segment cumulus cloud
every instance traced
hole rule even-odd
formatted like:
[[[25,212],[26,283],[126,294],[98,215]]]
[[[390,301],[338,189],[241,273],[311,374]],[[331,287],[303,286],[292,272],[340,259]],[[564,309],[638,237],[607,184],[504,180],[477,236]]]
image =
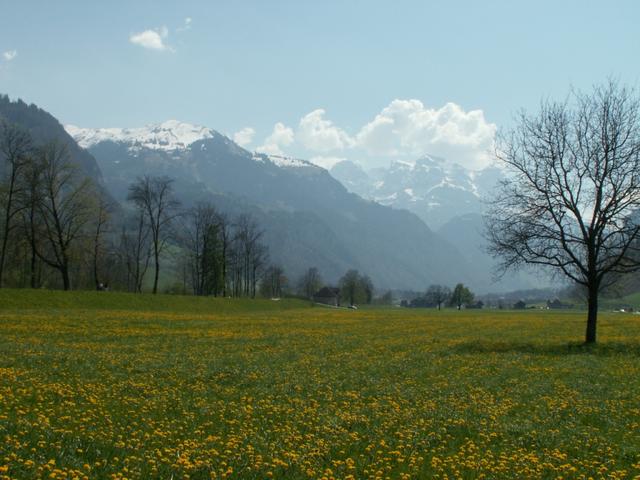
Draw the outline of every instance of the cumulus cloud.
[[[10,50],[2,53],[2,56],[4,60],[8,62],[11,61],[16,58],[17,54],[17,51],[15,50]]]
[[[168,30],[166,26],[155,29],[150,29],[130,35],[129,40],[132,44],[140,46],[147,49],[162,51],[172,50],[170,46],[166,42],[168,35]]]
[[[353,144],[353,141],[345,131],[334,125],[331,121],[324,119],[325,109],[317,109],[306,115],[300,120],[297,132],[297,138],[304,146],[310,150],[318,152],[327,152],[345,149]]]
[[[281,123],[276,124],[273,132],[257,150],[267,153],[282,154],[282,148],[293,144],[295,139],[298,155],[308,158],[314,163],[327,168],[353,154],[370,166],[379,166],[384,162],[394,159],[414,160],[426,154],[431,154],[471,169],[481,169],[491,164],[496,125],[487,121],[482,110],[465,111],[460,105],[450,102],[438,108],[428,108],[418,99],[395,99],[372,119],[351,135],[328,119],[324,109],[315,109],[301,118],[295,132]]]
[[[282,147],[290,146],[294,141],[294,130],[286,126],[283,123],[279,122],[274,125],[273,132],[265,139],[264,144],[256,148],[256,151],[263,153],[277,155],[283,155]]]
[[[373,120],[362,127],[356,136],[356,144],[370,155],[379,156],[418,156],[429,153],[444,157],[450,161],[459,163],[469,168],[481,168],[491,163],[491,152],[496,131],[496,125],[486,121],[482,110],[464,111],[459,105],[450,102],[438,109],[426,108],[420,100],[398,100],[393,101],[378,114]]]
[[[252,143],[255,132],[254,128],[249,127],[245,127],[240,130],[233,135],[234,142],[243,147]]]

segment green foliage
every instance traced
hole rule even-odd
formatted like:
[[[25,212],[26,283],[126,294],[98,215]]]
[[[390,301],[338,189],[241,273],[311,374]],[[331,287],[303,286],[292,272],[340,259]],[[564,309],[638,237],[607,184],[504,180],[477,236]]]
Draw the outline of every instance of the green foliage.
[[[474,294],[466,287],[462,283],[458,283],[455,287],[451,295],[449,303],[450,306],[455,306],[459,310],[465,305],[472,303],[474,299]]]

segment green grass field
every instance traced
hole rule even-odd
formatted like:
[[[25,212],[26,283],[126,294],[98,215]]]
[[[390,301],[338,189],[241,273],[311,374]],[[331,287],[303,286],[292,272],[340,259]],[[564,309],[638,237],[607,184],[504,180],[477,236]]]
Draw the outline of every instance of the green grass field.
[[[640,478],[640,317],[626,314],[601,314],[598,346],[583,348],[584,313],[469,311],[465,312],[391,309],[349,311],[312,308],[303,301],[250,301],[97,293],[1,291],[0,299],[0,478],[251,478],[452,478]]]

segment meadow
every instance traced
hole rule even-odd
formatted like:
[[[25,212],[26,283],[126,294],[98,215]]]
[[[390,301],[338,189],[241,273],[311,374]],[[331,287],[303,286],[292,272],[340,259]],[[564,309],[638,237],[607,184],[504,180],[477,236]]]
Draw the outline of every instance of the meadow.
[[[471,478],[640,478],[640,317],[629,314],[601,314],[598,345],[590,349],[579,345],[584,333],[584,312],[443,311],[398,309],[336,310],[313,307],[302,301],[246,301],[100,293],[33,292],[0,290],[0,479],[40,478],[175,479],[243,478],[342,479]]]

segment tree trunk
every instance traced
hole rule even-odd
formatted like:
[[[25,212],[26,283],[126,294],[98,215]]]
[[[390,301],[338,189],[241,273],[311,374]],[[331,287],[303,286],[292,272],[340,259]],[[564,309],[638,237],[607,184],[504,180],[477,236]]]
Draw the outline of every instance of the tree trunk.
[[[153,294],[157,294],[158,285],[159,273],[159,253],[157,247],[154,252],[155,268],[154,282],[153,289]]]
[[[37,266],[37,254],[33,243],[31,248],[30,277],[30,285],[32,289],[36,289],[38,285],[37,278],[37,274],[36,270]]]
[[[596,288],[590,287],[588,297],[588,313],[586,333],[585,342],[587,344],[594,344],[596,341],[596,328],[597,324],[598,302],[598,289]]]
[[[64,266],[60,268],[60,270],[63,281],[63,287],[65,291],[66,291],[70,290],[71,284],[70,285],[70,280],[68,268],[67,266]]]

